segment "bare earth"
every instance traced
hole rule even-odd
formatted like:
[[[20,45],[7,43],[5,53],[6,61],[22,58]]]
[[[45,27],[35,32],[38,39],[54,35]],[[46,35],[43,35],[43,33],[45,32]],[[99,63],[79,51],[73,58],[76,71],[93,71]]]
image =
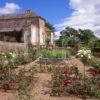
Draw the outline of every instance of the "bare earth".
[[[31,100],[83,100],[75,97],[51,97],[50,94],[51,88],[48,86],[50,81],[51,81],[51,74],[49,73],[37,73],[38,80],[33,89],[31,92],[32,96],[33,94],[33,99]],[[0,92],[0,100],[18,100],[16,94],[16,93],[9,92],[9,93]],[[64,61],[67,63],[76,64],[81,73],[83,73],[83,71],[84,65],[80,62],[81,61],[77,59],[73,59],[69,61]],[[25,65],[19,67],[23,68],[27,68],[25,69],[29,68],[32,64],[33,66],[35,62],[32,62],[32,63]],[[91,99],[89,100],[93,100],[95,99]],[[97,100],[96,98],[95,100]]]
[[[84,72],[84,65],[83,64],[79,59],[73,58],[72,60],[66,61],[65,60],[66,64],[72,64],[76,65],[78,69],[80,72],[81,73],[83,74]],[[87,67],[85,67],[86,69],[87,71]]]
[[[37,74],[37,75],[39,79],[36,85],[35,86],[35,87],[32,92],[33,96],[33,100],[82,100],[74,97],[51,97],[50,94],[50,88],[48,86],[49,83],[47,82],[50,82],[51,78],[51,74],[49,73],[50,74],[46,73],[41,73]]]
[[[82,100],[82,99],[75,97],[66,97],[68,96],[64,97],[51,97],[50,95],[50,91],[51,91],[49,87],[48,86],[49,83],[47,82],[50,82],[51,78],[51,74],[49,73],[38,73],[37,76],[39,78],[37,83],[35,87],[32,92],[33,96],[34,99],[32,100]],[[74,59],[68,61],[64,61],[68,64],[73,64],[77,65],[77,66],[79,70],[83,75],[84,72],[83,68],[84,70],[84,66],[82,62],[78,59],[74,58]],[[88,68],[87,66],[85,70],[89,69]],[[94,100],[92,99],[87,99],[90,100]],[[96,98],[95,100],[97,100]]]

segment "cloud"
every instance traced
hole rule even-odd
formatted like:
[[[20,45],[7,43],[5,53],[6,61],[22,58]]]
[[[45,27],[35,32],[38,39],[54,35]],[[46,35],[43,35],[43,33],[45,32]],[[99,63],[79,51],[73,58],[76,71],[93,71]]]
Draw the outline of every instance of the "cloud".
[[[100,20],[99,22],[100,18],[100,0],[70,0],[69,4],[72,9],[74,10],[70,16],[62,20],[61,23],[55,25],[58,30],[59,31],[63,29],[68,26],[70,26],[77,29],[81,28],[84,29],[89,29],[93,30],[96,34],[96,35],[100,37]]]
[[[4,7],[1,7],[0,10],[0,14],[8,14],[16,12],[16,10],[19,10],[20,9],[19,5],[18,5],[14,3],[9,3],[7,2]]]

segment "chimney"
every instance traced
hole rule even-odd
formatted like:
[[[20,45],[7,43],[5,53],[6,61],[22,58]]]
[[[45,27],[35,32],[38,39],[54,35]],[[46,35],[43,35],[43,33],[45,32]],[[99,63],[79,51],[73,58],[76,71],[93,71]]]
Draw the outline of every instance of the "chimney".
[[[24,12],[26,13],[32,13],[32,11],[33,10],[29,9]]]

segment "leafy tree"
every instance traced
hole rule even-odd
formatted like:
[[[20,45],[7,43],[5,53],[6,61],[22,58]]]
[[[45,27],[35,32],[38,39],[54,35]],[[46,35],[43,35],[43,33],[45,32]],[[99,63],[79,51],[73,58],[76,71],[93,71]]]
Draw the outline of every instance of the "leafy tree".
[[[53,25],[48,22],[46,22],[45,26],[53,32],[55,31],[55,29]]]
[[[92,30],[88,29],[81,30],[83,29],[76,30],[76,29],[70,27],[66,27],[62,32],[61,30],[61,35],[59,39],[59,41],[58,39],[56,43],[60,45],[57,46],[64,46],[64,47],[68,46],[72,47],[76,47],[76,48],[80,46],[80,45],[88,47],[92,49],[94,46],[94,45],[98,45],[94,42],[96,42],[97,38],[94,34],[94,33]]]
[[[80,35],[79,34],[79,32],[75,29],[70,27],[66,27],[65,30],[61,31],[61,35],[64,36],[70,36],[71,37]]]
[[[89,29],[83,29],[85,30],[79,29],[80,34],[80,38],[83,43],[87,45],[88,45],[89,42],[91,42],[92,39],[92,41],[96,39],[95,34],[94,36],[94,32]]]
[[[61,36],[59,40],[60,44],[60,46],[64,47],[68,46],[68,43],[70,38],[66,36],[66,37]]]
[[[65,47],[69,46],[73,46],[77,43],[79,42],[79,37],[78,39],[79,35],[79,32],[75,29],[70,27],[66,27],[65,30],[64,30],[60,32],[61,34],[60,38],[59,39],[56,43],[58,44],[58,42],[60,46],[64,46]]]

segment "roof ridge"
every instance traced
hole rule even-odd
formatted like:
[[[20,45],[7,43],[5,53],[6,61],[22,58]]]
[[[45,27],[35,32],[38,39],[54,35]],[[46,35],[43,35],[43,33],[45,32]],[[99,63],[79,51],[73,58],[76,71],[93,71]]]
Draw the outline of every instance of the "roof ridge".
[[[32,17],[38,17],[40,16],[35,13],[29,10],[27,10],[23,13],[15,13],[2,15],[1,14],[0,19],[6,19],[19,18],[24,18],[29,17],[27,18]]]

